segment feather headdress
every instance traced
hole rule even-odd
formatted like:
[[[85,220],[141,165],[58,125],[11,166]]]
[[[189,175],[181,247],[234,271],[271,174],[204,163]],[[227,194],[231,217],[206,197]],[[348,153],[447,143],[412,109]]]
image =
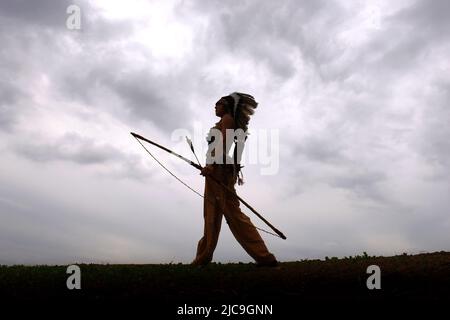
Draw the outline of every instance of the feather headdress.
[[[240,128],[246,132],[248,128],[248,124],[250,119],[250,116],[253,115],[258,104],[255,100],[254,97],[248,94],[238,92],[234,92],[229,95],[234,101],[233,110],[233,116],[235,120],[237,128]]]

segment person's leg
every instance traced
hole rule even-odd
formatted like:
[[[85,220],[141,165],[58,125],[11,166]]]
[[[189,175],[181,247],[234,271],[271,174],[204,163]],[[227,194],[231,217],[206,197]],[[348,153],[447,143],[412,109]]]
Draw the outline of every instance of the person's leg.
[[[222,213],[217,204],[216,195],[217,191],[215,185],[211,183],[210,178],[205,179],[204,222],[204,236],[198,241],[196,257],[192,263],[194,265],[205,265],[212,261],[214,251],[217,244],[221,226],[222,218]]]
[[[277,261],[274,255],[269,252],[262,238],[248,216],[245,215],[240,209],[240,203],[236,196],[234,196],[228,192],[226,192],[224,207],[224,213],[231,231],[236,239],[250,256],[260,265],[274,265]],[[234,182],[232,179],[228,179],[228,186],[232,189],[234,189]]]

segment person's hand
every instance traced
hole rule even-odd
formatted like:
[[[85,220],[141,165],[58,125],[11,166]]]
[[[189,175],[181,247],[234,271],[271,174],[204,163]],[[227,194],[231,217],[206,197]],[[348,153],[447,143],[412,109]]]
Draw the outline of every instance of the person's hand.
[[[207,165],[201,169],[201,173],[200,174],[204,176],[211,174],[212,174],[213,169],[212,165]]]

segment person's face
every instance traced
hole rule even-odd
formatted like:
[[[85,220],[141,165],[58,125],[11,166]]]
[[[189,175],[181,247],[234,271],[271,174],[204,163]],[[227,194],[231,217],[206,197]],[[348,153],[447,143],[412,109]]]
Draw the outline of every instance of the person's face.
[[[215,106],[215,110],[216,116],[221,117],[226,113],[225,101],[223,101],[222,99],[218,101]]]

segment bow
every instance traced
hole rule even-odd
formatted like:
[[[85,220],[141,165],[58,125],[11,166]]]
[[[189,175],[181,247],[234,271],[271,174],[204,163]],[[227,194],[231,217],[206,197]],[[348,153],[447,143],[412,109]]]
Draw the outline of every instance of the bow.
[[[152,157],[156,161],[168,172],[175,178],[183,184],[194,192],[203,197],[203,196],[189,186],[175,175],[168,169],[154,156],[150,152],[140,141],[144,141],[153,145],[165,151],[174,155],[199,170],[203,169],[201,165],[197,164],[175,152],[148,139],[138,134],[131,132],[131,134]],[[212,175],[208,175],[212,180],[218,184],[228,192],[235,196],[243,204],[265,223],[281,238],[285,240],[286,236],[280,231],[276,228],[262,216],[252,207],[243,199],[239,196],[235,192]],[[188,138],[191,149],[194,153],[192,144]],[[268,233],[273,234],[264,230],[262,230]],[[257,228],[261,231],[262,229]]]

